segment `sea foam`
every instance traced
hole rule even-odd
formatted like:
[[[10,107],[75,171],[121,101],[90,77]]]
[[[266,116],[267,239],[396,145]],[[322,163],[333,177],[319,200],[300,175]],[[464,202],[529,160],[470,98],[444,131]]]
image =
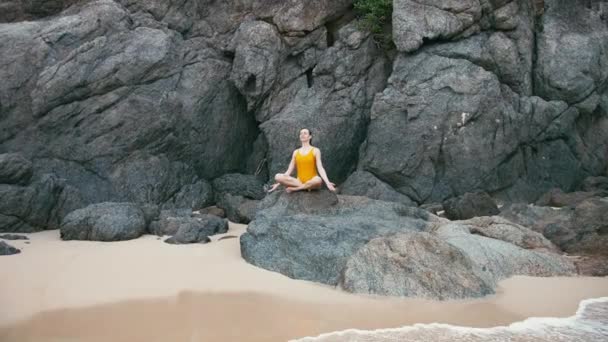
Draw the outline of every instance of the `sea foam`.
[[[565,342],[578,341],[608,341],[608,297],[582,300],[575,315],[567,318],[534,317],[505,326],[501,326],[489,328],[475,328],[436,323],[428,324],[419,324],[391,329],[382,329],[370,331],[351,329],[342,331],[323,334],[316,337],[306,337],[292,341],[295,342],[385,342],[434,341],[438,342],[459,341],[474,342],[479,341],[489,342],[516,341],[520,342],[529,341]]]

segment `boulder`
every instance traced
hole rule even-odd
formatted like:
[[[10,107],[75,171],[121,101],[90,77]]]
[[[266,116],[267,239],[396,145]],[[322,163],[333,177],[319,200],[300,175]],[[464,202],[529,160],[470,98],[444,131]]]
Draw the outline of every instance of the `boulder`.
[[[272,193],[260,203],[260,210],[241,237],[241,253],[244,259],[257,266],[298,279],[304,279],[341,287],[349,291],[361,293],[403,296],[417,296],[437,299],[479,297],[493,292],[499,281],[517,274],[536,276],[572,275],[577,272],[572,260],[557,253],[555,246],[540,234],[497,217],[486,217],[454,222],[439,218],[422,209],[392,202],[379,201],[357,196],[336,195],[326,190],[308,193]]]
[[[85,206],[79,191],[67,184],[67,181],[52,174],[45,174],[27,186],[0,184],[0,232],[33,232],[51,229],[58,229],[62,220],[69,212]]]
[[[582,191],[587,192],[591,192],[595,193],[599,196],[608,197],[608,177],[600,176],[598,177],[587,177],[583,182],[581,186]]]
[[[3,241],[0,241],[0,255],[10,255],[17,254],[21,252],[20,250],[8,244]]]
[[[228,221],[215,215],[197,213],[193,213],[188,209],[176,209],[172,210],[162,210],[158,220],[151,222],[149,229],[149,233],[161,236],[166,235],[173,235],[175,243],[191,243],[203,241],[208,236],[221,233],[225,233],[228,229]]]
[[[174,236],[164,242],[176,244],[205,243],[210,242],[209,236],[217,234],[228,232],[228,221],[212,215],[201,216],[190,220],[180,222],[178,229]]]
[[[15,234],[2,234],[1,236],[0,234],[0,239],[11,240],[29,240],[29,238],[27,236]]]
[[[564,256],[550,252],[545,249],[535,250],[525,249],[508,242],[471,233],[471,228],[460,224],[460,222],[452,222],[437,227],[433,229],[434,234],[439,238],[462,251],[473,263],[473,270],[488,286],[495,289],[499,281],[515,275],[542,276],[569,276],[577,274],[576,268],[571,260]]]
[[[478,297],[492,293],[493,289],[473,271],[473,262],[457,248],[428,233],[420,233],[402,233],[390,236],[373,239],[353,254],[348,260],[345,267],[341,286],[350,292],[407,297],[420,297],[444,300],[457,298]]]
[[[224,193],[220,198],[216,205],[225,211],[227,219],[232,222],[245,224],[250,222],[255,216],[258,209],[258,204],[260,201],[256,200],[252,200],[243,196],[233,195],[229,193]]]
[[[485,192],[476,192],[474,193],[465,193],[464,195],[454,198],[449,199],[443,202],[443,207],[445,210],[446,217],[451,220],[464,220],[480,216],[490,216],[498,214],[500,212],[494,200]]]
[[[422,231],[431,217],[426,211],[396,203],[378,201],[356,196],[338,196],[328,191],[323,190],[318,192],[280,193],[272,194],[259,205],[262,209],[248,226],[247,232],[241,235],[241,253],[244,259],[257,266],[284,274],[293,278],[315,281],[331,285],[337,285],[349,257],[370,240],[376,237],[411,231]]]
[[[119,203],[105,202],[103,203],[93,204],[81,209],[76,210],[68,214],[63,221],[60,228],[60,233],[63,240],[118,241],[134,239],[139,237],[146,232],[146,226],[144,214],[138,205],[131,203]]]
[[[529,227],[545,236],[561,249],[569,253],[588,255],[607,255],[608,251],[607,226],[608,198],[591,197],[583,201],[574,208],[568,207],[557,209],[521,204],[513,204],[503,207],[500,215],[515,223]]]
[[[376,178],[372,173],[365,171],[356,171],[342,184],[341,184],[339,189],[340,193],[346,195],[363,196],[378,200],[402,203],[409,206],[416,206],[416,203],[414,202],[408,197],[396,191],[389,185]]]
[[[213,215],[221,218],[225,218],[226,214],[224,210],[216,206],[210,206],[199,210],[198,213],[203,215],[207,214],[209,215]]]
[[[608,256],[608,198],[591,198],[578,205],[574,210],[570,227],[575,235],[574,240],[564,246],[564,250],[570,253],[603,255]]]
[[[573,208],[575,207],[587,199],[588,199],[597,195],[593,192],[589,192],[581,191],[566,193],[562,190],[558,188],[554,188],[539,198],[535,203],[538,206],[561,207],[569,207]]]
[[[159,212],[158,216],[149,223],[148,228],[148,233],[161,236],[166,235],[175,235],[181,223],[189,222],[193,221],[192,218],[192,210],[188,208],[181,208],[179,209],[166,209]]]

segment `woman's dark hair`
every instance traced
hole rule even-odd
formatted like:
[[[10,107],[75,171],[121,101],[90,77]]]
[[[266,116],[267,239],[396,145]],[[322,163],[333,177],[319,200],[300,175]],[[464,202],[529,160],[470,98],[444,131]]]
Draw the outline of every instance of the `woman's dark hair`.
[[[306,130],[310,133],[308,134],[312,136],[312,131],[308,128],[302,128],[298,131],[301,132],[302,130]],[[312,142],[312,137],[311,137],[309,142]]]

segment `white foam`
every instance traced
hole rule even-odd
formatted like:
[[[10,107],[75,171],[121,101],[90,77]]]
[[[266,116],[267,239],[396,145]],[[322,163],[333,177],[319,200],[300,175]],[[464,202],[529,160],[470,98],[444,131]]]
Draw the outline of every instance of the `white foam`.
[[[515,337],[522,341],[527,337],[537,341],[552,341],[557,340],[582,341],[603,339],[608,341],[608,297],[582,300],[574,316],[565,318],[543,317],[532,317],[520,322],[516,322],[506,326],[500,326],[489,328],[476,328],[437,323],[412,325],[399,328],[371,330],[372,331],[353,329],[323,334],[316,337],[307,337],[295,340],[292,342],[345,341],[401,341],[414,341],[417,337],[427,339],[431,338],[435,341],[510,341]],[[589,312],[592,305],[594,306],[593,310],[598,310],[602,317],[596,318],[588,318],[584,315]]]

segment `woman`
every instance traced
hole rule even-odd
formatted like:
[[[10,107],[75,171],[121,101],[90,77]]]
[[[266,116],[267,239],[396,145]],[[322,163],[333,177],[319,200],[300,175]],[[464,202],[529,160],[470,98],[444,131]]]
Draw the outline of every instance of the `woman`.
[[[321,153],[319,149],[310,145],[312,138],[312,134],[309,129],[305,128],[300,130],[299,135],[302,146],[293,152],[291,161],[286,172],[282,174],[280,173],[275,175],[276,183],[272,186],[268,192],[276,190],[281,184],[285,186],[287,193],[304,190],[319,189],[324,182],[330,191],[335,191],[335,184],[329,181],[321,161]],[[297,169],[297,178],[290,177],[294,167]]]

